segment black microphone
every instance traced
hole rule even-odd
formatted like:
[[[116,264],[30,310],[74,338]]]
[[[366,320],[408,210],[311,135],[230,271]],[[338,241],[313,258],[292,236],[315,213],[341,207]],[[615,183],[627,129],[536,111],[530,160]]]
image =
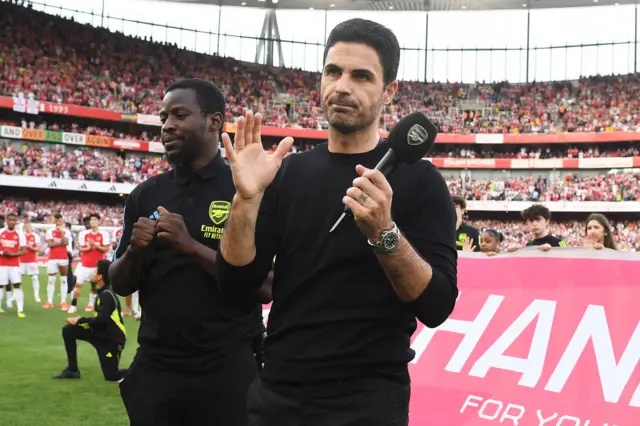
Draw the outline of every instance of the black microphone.
[[[437,128],[426,115],[421,112],[414,112],[400,119],[388,135],[387,142],[389,149],[374,169],[381,171],[386,178],[403,163],[411,164],[422,159],[430,150],[433,146],[438,132]],[[346,215],[353,216],[351,210],[346,206],[344,212],[332,227],[330,232],[334,231]]]

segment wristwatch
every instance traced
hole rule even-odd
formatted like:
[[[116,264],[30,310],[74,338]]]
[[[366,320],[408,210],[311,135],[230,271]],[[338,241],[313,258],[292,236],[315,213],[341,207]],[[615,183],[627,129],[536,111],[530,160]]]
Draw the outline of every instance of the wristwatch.
[[[397,247],[400,237],[400,232],[394,221],[393,226],[390,230],[383,231],[379,239],[376,243],[372,243],[369,239],[368,242],[374,252],[381,253],[389,253],[394,251]]]

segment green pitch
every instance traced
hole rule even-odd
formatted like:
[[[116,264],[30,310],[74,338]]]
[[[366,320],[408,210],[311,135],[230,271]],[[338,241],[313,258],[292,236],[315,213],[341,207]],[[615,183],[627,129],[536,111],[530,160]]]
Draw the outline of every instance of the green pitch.
[[[6,309],[6,297],[3,303],[4,314],[0,314],[0,424],[26,426],[125,426],[129,424],[124,407],[120,398],[118,384],[108,383],[104,381],[95,351],[88,343],[78,342],[78,362],[82,377],[78,380],[55,380],[51,378],[66,366],[66,357],[60,330],[65,324],[64,320],[68,315],[57,308],[44,310],[40,307],[46,300],[47,278],[41,267],[40,284],[40,295],[42,303],[35,303],[30,277],[25,277],[23,284],[25,296],[25,319],[17,319],[16,309]],[[121,368],[128,368],[137,347],[137,334],[139,322],[130,316],[124,319],[127,332],[127,343],[121,363]],[[80,316],[93,315],[84,311],[88,298],[89,286],[85,285],[78,304]],[[55,304],[59,304],[59,285],[56,285]]]

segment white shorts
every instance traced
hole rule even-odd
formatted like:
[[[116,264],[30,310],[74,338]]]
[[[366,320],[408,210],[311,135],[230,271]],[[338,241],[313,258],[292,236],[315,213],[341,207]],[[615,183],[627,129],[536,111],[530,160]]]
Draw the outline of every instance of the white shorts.
[[[21,273],[24,275],[32,276],[34,275],[38,275],[39,272],[38,267],[38,263],[36,262],[31,262],[29,263],[21,263]]]
[[[87,282],[91,281],[91,279],[97,268],[84,267],[82,264],[78,264],[74,271],[77,278],[76,285],[80,286]]]
[[[20,284],[22,277],[21,270],[20,266],[0,266],[0,285],[3,286],[9,284]]]
[[[47,266],[47,270],[48,274],[52,275],[58,273],[60,267],[68,266],[69,262],[68,263],[68,259],[49,259],[48,262]]]

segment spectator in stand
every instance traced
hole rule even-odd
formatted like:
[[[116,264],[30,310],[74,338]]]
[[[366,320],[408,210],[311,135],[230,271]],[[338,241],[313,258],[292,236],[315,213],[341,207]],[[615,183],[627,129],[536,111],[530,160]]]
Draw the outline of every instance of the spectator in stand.
[[[585,228],[586,238],[584,242],[584,247],[591,247],[598,250],[604,248],[617,250],[617,245],[614,238],[612,226],[604,215],[595,212],[588,217],[585,223]]]

